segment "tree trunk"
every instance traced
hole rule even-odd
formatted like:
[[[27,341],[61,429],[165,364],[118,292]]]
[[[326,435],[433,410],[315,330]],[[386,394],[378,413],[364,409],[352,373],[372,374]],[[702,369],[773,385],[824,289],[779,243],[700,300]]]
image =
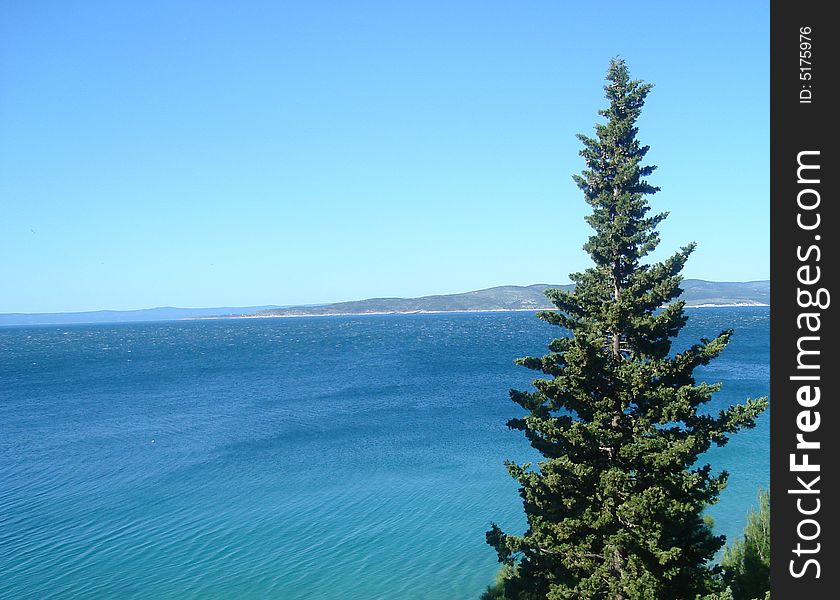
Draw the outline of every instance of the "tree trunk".
[[[620,248],[615,248],[615,255],[612,266],[613,292],[613,296],[616,303],[620,300],[621,292],[619,284],[619,274]],[[612,333],[612,351],[615,358],[620,357],[620,332],[617,331]],[[613,198],[617,199],[619,192],[619,188],[613,187]],[[611,216],[613,223],[615,222],[617,216],[614,207]]]
[[[617,548],[613,550],[612,568],[620,577],[623,572],[622,563],[622,559],[620,551]],[[625,600],[625,596],[620,592],[616,592],[612,599],[613,600]]]

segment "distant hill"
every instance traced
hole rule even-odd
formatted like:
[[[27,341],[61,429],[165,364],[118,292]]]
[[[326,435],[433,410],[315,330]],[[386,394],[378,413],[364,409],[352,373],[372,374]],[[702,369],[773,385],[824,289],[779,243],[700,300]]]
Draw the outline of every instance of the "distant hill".
[[[770,305],[770,282],[766,280],[746,282],[716,282],[694,279],[686,279],[682,284],[684,292],[682,296],[688,306],[740,304],[751,305]]]
[[[431,312],[532,310],[552,308],[543,291],[548,288],[572,289],[573,285],[534,284],[529,286],[502,286],[456,294],[427,296],[416,298],[378,298],[305,307],[290,307],[279,309],[269,309],[255,312],[252,316],[309,316]],[[688,306],[727,305],[769,305],[769,281],[741,282],[713,282],[687,278],[682,285],[684,292],[682,297]]]
[[[538,310],[552,307],[545,298],[544,290],[548,288],[573,289],[572,285],[535,284],[527,286],[502,286],[456,294],[426,296],[417,298],[378,298],[319,305],[285,307],[275,306],[204,308],[183,308],[167,307],[125,311],[101,311],[62,313],[16,313],[0,314],[0,325],[62,325],[78,323],[98,323],[139,322],[221,317],[246,317],[352,315],[433,312]],[[726,305],[769,305],[769,281],[739,282],[713,282],[687,278],[682,284],[684,291],[683,297],[689,306]]]
[[[549,287],[557,287],[544,284],[536,284],[529,286],[502,286],[481,290],[455,294],[426,296],[417,298],[378,298],[344,302],[308,307],[293,307],[260,311],[254,314],[260,316],[321,315],[388,313],[441,312],[539,309],[546,306],[546,299],[542,291]],[[567,285],[562,287],[569,290],[572,286]]]

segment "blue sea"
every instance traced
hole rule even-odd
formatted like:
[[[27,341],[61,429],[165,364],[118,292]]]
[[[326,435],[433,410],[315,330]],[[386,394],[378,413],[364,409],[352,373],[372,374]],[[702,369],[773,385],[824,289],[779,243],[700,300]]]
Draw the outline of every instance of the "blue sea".
[[[515,357],[541,354],[558,331],[527,312],[186,321],[132,324],[0,328],[0,599],[98,598],[387,599],[475,600],[497,571],[496,557],[483,538],[492,520],[513,531],[522,531],[524,520],[516,483],[505,474],[503,459],[526,461],[535,457],[520,433],[506,429],[505,420],[520,413],[506,395],[510,387],[527,388],[533,373],[512,363]],[[707,308],[689,310],[690,320],[677,344],[681,347],[731,326],[737,331],[724,355],[699,373],[701,380],[725,382],[709,408],[715,410],[745,398],[769,393],[768,308]],[[769,416],[764,414],[755,429],[734,435],[729,445],[706,456],[714,467],[732,473],[719,504],[709,510],[720,533],[737,537],[759,487],[769,483]]]

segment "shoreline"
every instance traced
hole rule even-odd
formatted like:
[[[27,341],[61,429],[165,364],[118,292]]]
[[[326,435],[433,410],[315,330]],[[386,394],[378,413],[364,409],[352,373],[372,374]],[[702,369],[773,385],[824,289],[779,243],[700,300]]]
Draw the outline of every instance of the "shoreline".
[[[432,314],[510,313],[535,312],[555,309],[546,307],[546,308],[474,309],[432,311],[432,310],[398,311],[354,312],[336,312],[317,314],[306,314],[302,313],[290,314],[268,315],[228,314],[192,317],[182,317],[132,320],[94,321],[48,322],[0,323],[0,329],[23,327],[59,327],[83,325],[107,325],[196,321],[219,320],[265,319],[288,318],[390,316]],[[712,304],[708,303],[684,307],[688,309],[770,307],[765,303],[738,303]]]
[[[201,317],[188,317],[177,319],[184,321],[230,319],[264,319],[287,318],[324,317],[380,316],[399,315],[438,314],[504,313],[536,312],[556,309],[549,307],[533,308],[474,309],[452,310],[429,310],[395,311],[349,312],[337,312],[313,314],[304,313],[257,315],[224,315]],[[701,308],[734,308],[757,307],[769,307],[769,304],[761,303],[735,303],[717,304],[708,303],[684,307],[688,309]]]

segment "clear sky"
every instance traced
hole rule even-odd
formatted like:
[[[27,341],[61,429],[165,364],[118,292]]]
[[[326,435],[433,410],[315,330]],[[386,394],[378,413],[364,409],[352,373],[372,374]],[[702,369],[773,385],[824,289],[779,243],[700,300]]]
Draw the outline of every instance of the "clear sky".
[[[612,56],[625,58],[633,76],[655,84],[640,123],[640,139],[652,147],[648,159],[660,167],[651,180],[663,190],[652,199],[654,209],[672,211],[662,228],[661,258],[692,239],[700,245],[684,272],[687,277],[726,281],[767,279],[769,270],[769,2],[404,2],[146,1],[142,2],[3,0],[0,13],[0,312],[47,312],[175,306],[191,307],[315,303],[381,296],[408,296],[457,292],[503,284],[562,283],[589,263],[581,248],[590,231],[582,219],[588,209],[570,176],[583,168],[575,133],[591,133],[603,103],[603,77]]]

